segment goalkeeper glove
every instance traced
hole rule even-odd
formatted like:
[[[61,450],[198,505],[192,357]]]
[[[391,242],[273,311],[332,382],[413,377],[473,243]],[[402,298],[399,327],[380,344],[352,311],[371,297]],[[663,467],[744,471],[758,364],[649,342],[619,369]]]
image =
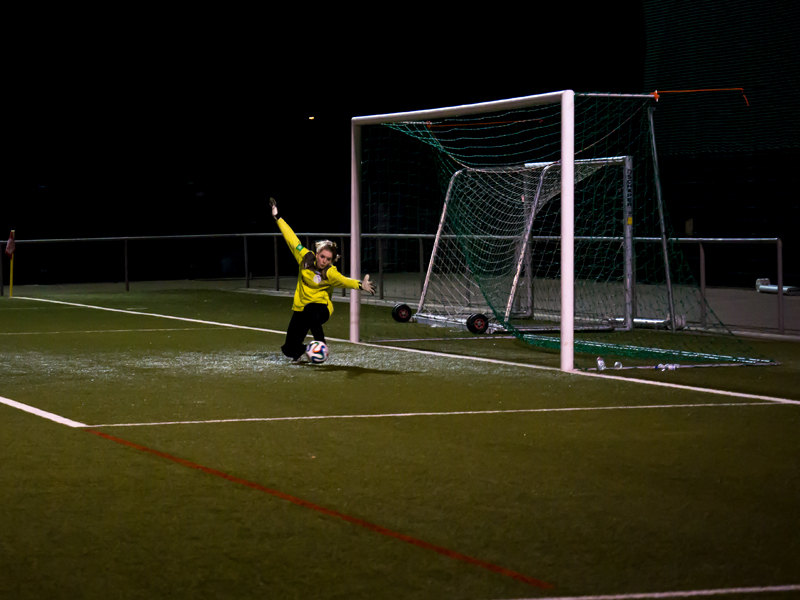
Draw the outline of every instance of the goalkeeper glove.
[[[279,218],[278,211],[276,202],[274,198],[270,198],[269,201],[271,208],[272,216],[276,222]]]
[[[369,275],[366,275],[363,281],[359,282],[359,289],[366,291],[373,295],[375,294],[376,288],[374,284],[369,280]]]

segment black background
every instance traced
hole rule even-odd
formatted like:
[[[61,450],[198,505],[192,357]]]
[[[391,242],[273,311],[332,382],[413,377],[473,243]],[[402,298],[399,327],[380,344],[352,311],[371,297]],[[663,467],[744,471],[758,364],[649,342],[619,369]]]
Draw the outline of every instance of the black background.
[[[266,232],[275,231],[266,202],[271,195],[279,200],[283,214],[297,231],[337,232],[349,230],[350,118],[358,116],[472,103],[560,90],[643,93],[646,48],[644,14],[640,2],[627,1],[600,7],[518,5],[464,10],[400,7],[346,14],[332,9],[322,13],[306,8],[219,14],[92,14],[38,15],[19,23],[22,40],[6,72],[7,117],[9,154],[0,217],[0,236],[14,228],[18,239]],[[682,236],[685,219],[694,218],[696,235],[726,235],[725,219],[704,218],[704,191],[692,183],[705,176],[714,190],[748,161],[713,163],[662,158],[665,194],[676,233]],[[762,210],[763,220],[757,227],[728,227],[727,235],[781,235],[781,214]],[[21,280],[47,282],[53,267],[32,267],[18,272]],[[60,279],[87,277],[63,262],[58,269]],[[750,269],[727,280],[749,286]],[[772,182],[777,194],[787,194],[786,184]]]

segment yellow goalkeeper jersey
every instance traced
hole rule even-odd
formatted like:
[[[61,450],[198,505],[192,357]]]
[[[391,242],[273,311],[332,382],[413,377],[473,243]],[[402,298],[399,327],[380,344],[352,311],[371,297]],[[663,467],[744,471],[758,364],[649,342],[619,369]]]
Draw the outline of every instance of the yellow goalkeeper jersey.
[[[304,247],[293,231],[281,217],[277,222],[287,244],[291,250],[300,267],[297,284],[292,307],[292,311],[303,311],[307,304],[313,303],[326,304],[331,315],[334,309],[331,297],[333,287],[344,287],[354,289],[360,289],[360,281],[343,276],[334,265],[330,265],[322,271],[316,268],[314,252]]]

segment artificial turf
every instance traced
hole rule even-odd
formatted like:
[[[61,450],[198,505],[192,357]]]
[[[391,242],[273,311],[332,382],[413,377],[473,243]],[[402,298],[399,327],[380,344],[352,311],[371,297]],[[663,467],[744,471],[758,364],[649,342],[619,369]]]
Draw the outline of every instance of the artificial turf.
[[[0,504],[2,511],[0,597],[431,598],[500,598],[652,592],[798,584],[800,547],[800,406],[747,399],[442,356],[331,342],[332,358],[324,366],[292,365],[280,354],[281,334],[7,298],[0,301],[0,395],[88,425],[74,429],[0,404]],[[14,291],[70,302],[280,331],[288,324],[288,299],[216,290],[148,290],[130,294],[23,289]],[[632,372],[623,375],[797,399],[797,345],[783,343],[768,348],[783,358],[779,367]],[[426,342],[426,349],[529,364],[548,364],[554,357],[513,340],[465,342]],[[547,590],[260,491],[259,486],[551,584]],[[347,309],[340,304],[325,331],[330,338],[346,338]],[[95,430],[162,454],[155,454],[91,434]],[[184,424],[116,427],[110,425],[177,421]],[[192,467],[189,463],[229,475],[229,479]]]

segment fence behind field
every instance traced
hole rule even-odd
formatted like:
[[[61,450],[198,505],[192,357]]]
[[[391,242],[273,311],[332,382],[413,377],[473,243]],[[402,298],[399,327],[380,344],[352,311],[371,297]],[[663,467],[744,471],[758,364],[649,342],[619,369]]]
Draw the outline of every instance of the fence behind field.
[[[266,260],[260,260],[260,279],[272,280],[271,286],[278,292],[281,288],[281,272],[286,276],[295,274],[296,265],[285,263],[280,252],[281,233],[251,233],[247,234],[208,234],[169,236],[149,236],[16,240],[17,254],[28,249],[48,247],[45,257],[39,256],[40,264],[50,264],[68,256],[67,263],[75,270],[89,257],[103,264],[106,269],[93,275],[104,281],[124,281],[125,291],[131,291],[131,261],[134,255],[140,260],[139,279],[153,279],[152,275],[158,272],[158,265],[175,261],[173,255],[183,256],[180,245],[195,244],[211,253],[219,252],[219,246],[224,245],[227,254],[236,258],[223,263],[218,272],[188,268],[189,276],[228,277],[242,277],[247,288],[251,286],[252,275],[251,260],[253,243],[261,243],[258,252],[261,257],[266,245],[271,251],[271,269],[266,269]],[[785,317],[783,247],[781,238],[672,238],[668,243],[694,246],[698,249],[699,285],[702,296],[706,298],[707,285],[706,250],[708,246],[731,245],[775,245],[775,258],[777,318],[776,329],[782,335],[786,330]],[[435,240],[434,234],[370,234],[362,234],[362,239],[375,239],[378,294],[380,299],[384,298],[385,271],[384,246],[395,240],[418,241],[420,290],[427,269],[426,242]],[[297,235],[309,248],[317,239],[330,239],[339,243],[342,255],[339,267],[342,274],[349,275],[349,233],[301,233]],[[576,237],[576,241],[622,243],[622,238],[606,238]],[[26,274],[21,277],[24,283],[48,283],[47,277],[36,278]],[[0,296],[5,295],[4,260],[0,260]],[[634,238],[636,244],[661,243],[661,238]],[[92,253],[96,248],[87,249],[83,244],[103,244],[103,254]],[[25,272],[23,267],[18,267],[17,276]],[[4,250],[7,242],[1,241],[0,246]],[[341,289],[342,296],[346,295],[346,290]],[[167,242],[172,250],[166,251]]]

